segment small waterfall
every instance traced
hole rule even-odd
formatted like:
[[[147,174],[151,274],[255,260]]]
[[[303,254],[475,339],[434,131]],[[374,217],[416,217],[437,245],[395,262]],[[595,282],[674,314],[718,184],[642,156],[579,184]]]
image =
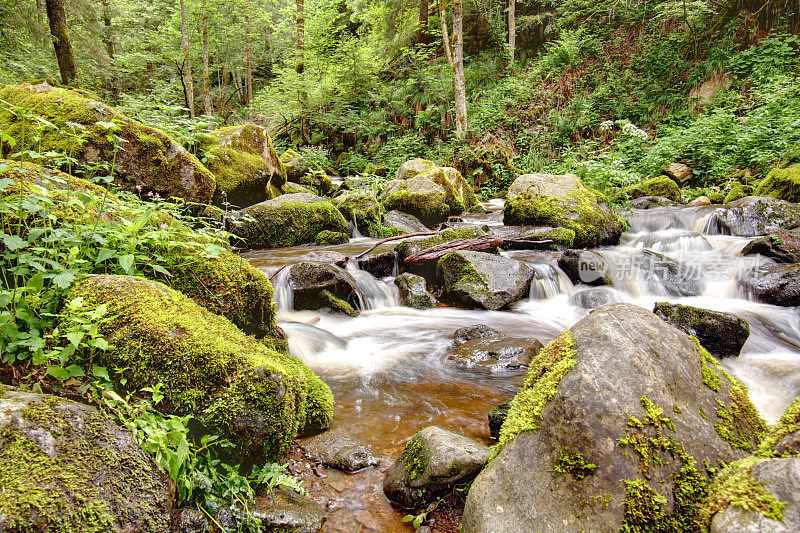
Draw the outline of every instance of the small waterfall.
[[[359,296],[360,302],[360,309],[365,310],[375,310],[398,306],[402,305],[399,292],[394,283],[388,283],[377,279],[367,272],[359,269],[356,261],[350,260],[347,264],[344,271],[351,278]]]
[[[290,268],[284,266],[279,269],[262,269],[270,276],[274,276],[271,280],[273,286],[276,305],[278,311],[289,311],[293,310],[294,304],[294,292],[290,282]]]
[[[694,232],[676,229],[669,229],[671,230],[658,231],[641,235],[634,235],[626,245],[633,248],[645,248],[664,253],[697,253],[712,250],[714,246],[701,234]]]
[[[299,322],[282,322],[280,325],[286,336],[290,353],[295,356],[306,362],[312,361],[316,354],[333,349],[342,350],[347,348],[347,342],[326,330],[314,326],[310,324]]]
[[[635,233],[652,232],[669,229],[692,230],[695,225],[696,221],[704,216],[701,208],[685,208],[664,207],[645,210],[635,210],[625,215],[631,224],[630,231]]]
[[[562,270],[555,266],[548,264],[532,264],[535,273],[530,286],[529,298],[535,300],[548,300],[556,297],[562,294],[571,295],[574,293],[574,286],[568,277]]]

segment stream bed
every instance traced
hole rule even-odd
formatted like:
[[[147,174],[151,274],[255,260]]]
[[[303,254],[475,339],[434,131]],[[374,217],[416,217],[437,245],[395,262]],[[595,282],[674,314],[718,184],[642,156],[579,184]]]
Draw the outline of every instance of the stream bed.
[[[756,303],[742,287],[741,279],[755,266],[772,261],[758,256],[741,257],[741,249],[752,239],[717,234],[712,207],[668,207],[627,213],[631,225],[618,246],[595,249],[606,260],[613,285],[600,287],[574,285],[557,266],[558,253],[528,250],[510,251],[502,254],[530,263],[537,272],[528,297],[503,311],[481,311],[442,307],[421,311],[402,306],[393,278],[376,279],[350,262],[345,268],[352,276],[361,294],[361,314],[355,318],[324,312],[292,310],[292,292],[285,266],[300,261],[311,250],[333,250],[352,257],[372,247],[378,240],[358,237],[343,245],[322,247],[310,246],[244,252],[246,259],[272,276],[279,310],[278,320],[287,337],[291,353],[299,357],[332,388],[335,400],[333,428],[341,428],[351,436],[372,446],[374,455],[382,459],[378,467],[352,475],[304,465],[301,457],[294,458],[310,489],[327,508],[329,515],[323,531],[410,531],[411,527],[399,521],[406,512],[393,509],[381,491],[382,475],[417,430],[437,423],[491,445],[486,415],[494,406],[512,399],[524,379],[524,371],[493,372],[454,365],[447,357],[455,329],[483,323],[511,337],[536,338],[545,344],[604,302],[627,302],[652,310],[655,302],[663,301],[734,313],[750,322],[751,334],[739,357],[722,359],[723,366],[747,386],[752,400],[768,423],[774,423],[800,391],[800,316],[797,309]],[[646,248],[683,264],[696,287],[695,296],[677,296],[672,286],[639,259]],[[488,213],[463,218],[463,224],[502,225],[502,201],[485,202]],[[390,251],[397,243],[385,243],[377,251]]]

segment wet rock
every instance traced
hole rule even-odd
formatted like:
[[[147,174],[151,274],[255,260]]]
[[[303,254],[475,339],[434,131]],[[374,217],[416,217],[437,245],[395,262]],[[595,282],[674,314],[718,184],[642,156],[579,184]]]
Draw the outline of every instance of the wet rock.
[[[713,209],[705,224],[704,233],[733,235],[747,237],[754,237],[772,233],[782,229],[789,230],[800,227],[800,205],[790,203],[773,198],[750,196],[735,201],[726,206]]]
[[[800,264],[779,264],[775,265],[765,265],[753,270],[743,281],[743,286],[758,300],[769,304],[788,307],[800,305]]]
[[[613,282],[607,260],[600,253],[589,250],[566,250],[561,256],[558,261],[559,268],[561,268],[574,284],[582,283],[588,285],[611,285]]]
[[[294,246],[314,242],[319,233],[326,230],[337,233],[348,233],[349,229],[345,219],[332,203],[321,197],[303,193],[285,195],[230,213],[227,220],[229,232],[243,240],[245,246],[255,248],[270,248]]]
[[[395,284],[400,291],[401,297],[406,306],[418,309],[429,309],[436,306],[436,299],[427,292],[426,283],[425,278],[409,273],[405,273],[398,275],[395,279]]]
[[[689,335],[696,337],[705,348],[718,357],[734,357],[739,355],[750,334],[750,328],[747,321],[730,313],[718,312],[690,306],[660,302],[655,304],[653,312],[658,316]]]
[[[329,303],[322,293],[327,291],[331,295],[351,305],[356,305],[359,300],[359,294],[355,281],[345,270],[328,264],[309,262],[301,262],[290,267],[290,282],[294,292],[294,309],[299,310],[314,310],[329,306]]]
[[[603,305],[614,303],[619,303],[624,301],[618,292],[613,289],[606,287],[593,287],[577,292],[570,297],[569,304],[584,309],[594,309]]]
[[[431,226],[445,221],[451,213],[450,208],[446,200],[446,190],[427,177],[415,177],[405,180],[391,180],[385,183],[385,187],[380,197],[385,207],[389,211],[396,209],[412,215],[420,220],[425,225]]]
[[[509,189],[504,208],[504,224],[511,225],[546,226],[560,227],[573,231],[575,235],[573,247],[591,247],[607,244],[617,244],[625,222],[612,212],[607,200],[603,195],[585,187],[575,175],[564,175],[527,174],[518,177]]]
[[[682,163],[670,163],[664,167],[663,171],[665,175],[675,181],[678,185],[682,185],[693,178],[693,171],[689,166]]]
[[[429,228],[412,215],[396,210],[391,210],[383,215],[382,219],[384,226],[401,228],[406,233],[412,233],[429,231]]]
[[[778,231],[767,236],[755,239],[746,245],[742,251],[742,255],[748,255],[759,254],[773,259],[779,263],[800,263],[800,230],[793,230],[791,231]]]
[[[491,438],[498,439],[500,434],[501,428],[508,415],[510,407],[510,404],[506,402],[498,405],[488,413],[488,421]]]
[[[205,514],[201,511],[196,506],[192,505],[180,509],[173,514],[171,533],[207,533],[210,528],[209,521]]]
[[[358,259],[358,265],[360,269],[369,273],[376,278],[382,278],[391,276],[395,274],[396,270],[397,257],[394,251],[365,256],[363,259]]]
[[[800,456],[800,397],[798,397],[788,406],[778,423],[770,427],[768,433],[763,439],[760,448],[760,452],[764,455],[773,455],[777,457]]]
[[[638,266],[643,272],[644,278],[648,281],[650,293],[669,296],[696,296],[702,293],[703,281],[701,272],[692,266],[670,258],[663,254],[650,250],[642,250],[642,259]]]
[[[437,276],[441,281],[444,291],[443,296],[459,304],[472,308],[476,307],[491,310],[498,310],[526,296],[535,270],[526,264],[516,260],[483,252],[458,251],[447,254],[437,262]]]
[[[719,481],[711,486],[710,493],[711,500],[724,505],[723,509],[714,515],[710,529],[711,533],[760,533],[764,532],[785,533],[800,531],[800,458],[783,458],[779,459],[752,460],[736,463],[721,473],[719,478],[725,478],[735,475],[740,477],[739,483],[752,487],[751,491],[742,493],[726,494],[725,489]],[[773,511],[766,502],[756,501],[755,491],[759,488],[772,499],[773,507],[778,507],[780,502],[785,505],[780,511],[780,519],[776,516],[766,516]],[[748,498],[754,499],[748,506]]]
[[[644,210],[659,207],[669,207],[677,205],[676,202],[668,198],[657,196],[642,196],[631,201],[631,208],[640,209]]]
[[[88,524],[93,524],[97,531],[124,531],[134,533],[169,533],[175,487],[168,475],[162,473],[128,430],[119,426],[92,407],[53,396],[34,394],[0,384],[0,531],[44,532],[49,531],[81,531]]]
[[[339,469],[351,473],[377,464],[377,460],[372,456],[372,447],[358,441],[341,431],[337,430],[330,430],[307,441],[302,444],[308,458],[321,463],[326,466]]]
[[[321,529],[325,519],[324,509],[318,504],[307,497],[299,494],[291,489],[283,487],[276,487],[270,492],[265,492],[256,498],[252,511],[253,517],[261,520],[266,531],[277,531],[289,533],[315,533]]]
[[[430,426],[418,432],[411,440],[398,459],[387,471],[383,489],[388,498],[405,508],[420,508],[451,489],[454,484],[467,482],[473,478],[481,469],[490,455],[488,448],[462,435],[438,426]]]
[[[283,188],[284,194],[304,193],[309,194],[315,194],[312,188],[301,184],[289,181],[284,184]]]
[[[636,184],[625,187],[622,191],[633,199],[644,197],[660,197],[665,198],[674,202],[681,202],[681,192],[675,181],[666,176],[661,176]]]
[[[302,258],[303,261],[331,264],[335,265],[341,268],[344,268],[347,262],[347,257],[342,253],[330,250],[315,250],[305,254]]]
[[[464,342],[449,356],[450,360],[457,364],[468,367],[484,367],[494,372],[527,367],[531,360],[542,348],[542,343],[536,339],[485,337]]]
[[[474,325],[460,328],[454,332],[453,336],[456,343],[460,344],[472,340],[490,337],[495,337],[499,338],[504,336],[501,332],[485,324],[476,324]]]
[[[644,309],[628,304],[613,304],[599,308],[555,339],[534,358],[524,387],[513,401],[496,449],[499,453],[473,482],[467,498],[463,518],[463,531],[544,532],[582,531],[640,531],[650,526],[648,501],[664,501],[663,515],[673,515],[672,494],[686,494],[681,512],[699,504],[696,485],[707,479],[706,468],[742,458],[754,451],[765,428],[741,383],[727,376],[713,357],[703,352],[691,338]],[[667,439],[679,447],[681,454],[670,454]],[[652,443],[663,434],[665,448]],[[646,461],[636,452],[645,446]]]

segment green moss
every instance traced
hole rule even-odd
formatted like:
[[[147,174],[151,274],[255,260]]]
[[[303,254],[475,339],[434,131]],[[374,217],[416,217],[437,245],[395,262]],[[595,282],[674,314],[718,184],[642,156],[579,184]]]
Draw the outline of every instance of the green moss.
[[[756,189],[755,194],[759,196],[768,196],[788,201],[794,203],[800,203],[800,163],[796,163],[782,168],[778,168],[774,169],[761,181]]]
[[[457,215],[474,206],[478,203],[475,195],[471,187],[456,169],[448,167],[435,167],[416,175],[420,177],[426,177],[444,189],[445,193],[445,203],[449,206],[451,215]]]
[[[319,296],[323,303],[330,307],[331,311],[342,313],[354,317],[358,316],[358,311],[353,308],[350,304],[336,297],[328,290],[323,290]]]
[[[430,226],[444,221],[451,213],[445,190],[429,181],[423,178],[411,178],[413,179],[400,182],[392,182],[391,189],[383,193],[382,200],[387,211],[396,209],[416,217],[424,224]],[[412,183],[412,190],[408,189],[409,181],[418,180],[424,180],[424,183]]]
[[[358,231],[363,235],[375,238],[380,238],[384,237],[384,228],[382,224],[382,217],[385,212],[383,205],[379,202],[375,196],[356,192],[345,196],[344,198],[338,201],[334,200],[338,208],[345,218],[347,220],[353,223]]]
[[[760,457],[770,457],[797,456],[797,450],[790,449],[786,450],[782,449],[780,445],[781,441],[786,437],[794,433],[800,432],[800,397],[798,397],[788,406],[778,423],[769,428],[762,441],[757,452]]]
[[[681,192],[676,182],[666,176],[660,176],[640,183],[623,188],[623,192],[627,194],[630,199],[633,199],[645,196],[657,196],[667,198],[676,202],[681,202]]]
[[[408,468],[409,474],[409,479],[412,481],[420,477],[424,472],[427,467],[427,462],[422,455],[422,442],[417,433],[412,438],[408,445],[404,449],[399,460]]]
[[[785,507],[785,503],[781,502],[772,494],[765,490],[762,484],[752,477],[752,470],[762,459],[754,457],[750,457],[732,463],[722,470],[712,483],[708,491],[708,495],[702,504],[700,514],[700,523],[708,527],[714,515],[730,506],[739,507],[748,511],[759,512],[772,520],[783,521],[782,513]]]
[[[402,259],[432,247],[455,240],[462,239],[473,238],[485,235],[485,232],[479,228],[463,227],[465,228],[451,228],[443,230],[431,236],[416,238],[412,240],[405,240],[396,246],[395,250]]]
[[[554,339],[532,359],[523,387],[511,402],[508,415],[502,426],[498,443],[493,450],[492,458],[496,457],[505,446],[523,432],[538,430],[543,410],[549,401],[555,397],[559,385],[564,376],[577,364],[573,348],[574,342],[571,331],[567,330]]]
[[[598,467],[596,464],[587,462],[585,457],[580,453],[573,453],[563,447],[554,461],[554,473],[561,475],[571,474],[576,481],[581,481],[588,476],[593,474]]]
[[[335,232],[327,230],[323,230],[315,237],[314,243],[319,246],[344,244],[349,241],[349,237],[347,233],[341,232]]]

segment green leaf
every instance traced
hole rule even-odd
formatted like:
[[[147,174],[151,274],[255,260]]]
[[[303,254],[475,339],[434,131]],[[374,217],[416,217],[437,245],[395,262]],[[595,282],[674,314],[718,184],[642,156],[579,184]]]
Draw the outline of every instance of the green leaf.
[[[76,278],[75,274],[71,271],[65,271],[53,277],[53,283],[58,287],[62,289],[68,288]]]
[[[119,257],[118,259],[120,267],[127,273],[125,274],[131,274],[132,268],[134,261],[134,256],[131,254],[127,254]]]
[[[42,273],[37,273],[28,280],[25,286],[30,289],[32,293],[38,293],[42,291],[44,283],[44,278]]]
[[[108,342],[103,338],[96,338],[96,339],[89,340],[87,344],[96,348],[103,351],[107,350],[109,346]]]
[[[70,377],[80,377],[85,376],[85,374],[82,368],[77,365],[73,364],[64,369],[68,372],[68,373]]]
[[[0,191],[4,191],[7,188],[14,184],[15,182],[13,179],[9,178],[3,178],[1,179],[0,180]],[[9,168],[7,167],[9,166],[0,164],[0,173],[2,173],[5,169]]]
[[[13,235],[4,235],[2,238],[4,246],[10,251],[15,251],[27,247],[28,243],[24,240],[17,236]]]
[[[103,379],[107,381],[111,381],[107,369],[104,367],[94,365],[92,369],[92,373],[95,377]]]
[[[70,377],[69,372],[62,367],[57,365],[52,365],[47,368],[47,373],[60,380],[66,379]]]
[[[75,348],[78,348],[82,339],[84,338],[85,334],[84,332],[71,332],[66,334],[66,337]]]
[[[94,263],[99,263],[107,260],[114,257],[116,255],[116,251],[105,248],[103,248],[98,251],[97,257]]]
[[[167,270],[164,268],[160,266],[155,264],[150,265],[154,272],[164,275],[170,278],[172,274]]]

